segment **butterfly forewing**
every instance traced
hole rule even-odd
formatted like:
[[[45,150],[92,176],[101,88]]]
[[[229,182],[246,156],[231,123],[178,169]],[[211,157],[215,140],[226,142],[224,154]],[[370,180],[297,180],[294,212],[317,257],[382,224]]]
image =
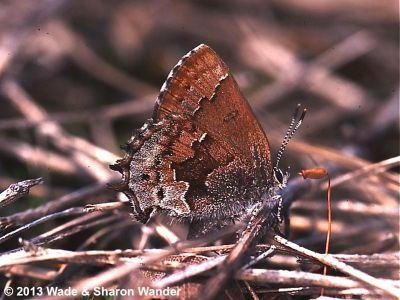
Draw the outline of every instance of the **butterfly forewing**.
[[[211,48],[204,44],[199,46],[184,56],[171,72],[162,88],[155,107],[153,117],[155,121],[159,120],[170,114],[182,115],[191,120],[204,131],[215,139],[225,141],[239,153],[252,160],[255,146],[260,155],[269,162],[266,173],[272,174],[270,152],[268,142],[263,130],[254,115],[249,105],[243,96],[234,78],[225,64]]]

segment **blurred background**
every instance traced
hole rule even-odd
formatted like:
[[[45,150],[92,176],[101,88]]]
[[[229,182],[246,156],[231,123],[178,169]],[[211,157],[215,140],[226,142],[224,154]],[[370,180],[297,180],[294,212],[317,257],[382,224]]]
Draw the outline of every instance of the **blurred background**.
[[[195,1],[100,1],[6,0],[0,3],[0,189],[4,191],[11,183],[30,178],[43,177],[46,183],[33,189],[29,197],[2,209],[1,217],[9,216],[33,207],[39,207],[75,190],[113,180],[118,174],[109,170],[108,165],[124,154],[119,148],[151,114],[158,91],[170,70],[184,54],[201,43],[206,43],[216,51],[229,67],[267,134],[275,156],[297,103],[301,103],[309,109],[304,123],[289,146],[281,167],[291,166],[292,177],[301,169],[324,165],[339,182],[334,191],[336,197],[334,234],[339,241],[334,251],[348,253],[372,253],[397,248],[398,210],[399,97],[399,3],[395,0],[338,0],[316,1],[305,0]],[[315,241],[315,234],[323,236],[325,215],[324,188],[321,182],[321,189],[312,197],[294,204],[292,221],[293,235],[306,246],[321,250],[324,244]],[[51,212],[77,205],[112,201],[120,197],[110,190],[99,188],[98,192],[61,204]],[[80,234],[79,239],[58,241],[56,246],[75,250],[96,227]],[[131,245],[113,235],[96,248],[108,248],[113,237],[119,247]],[[30,238],[58,224],[51,223],[22,235]],[[16,239],[6,243],[8,249],[17,247]],[[357,211],[351,203],[364,205]],[[370,234],[359,237],[368,229]]]

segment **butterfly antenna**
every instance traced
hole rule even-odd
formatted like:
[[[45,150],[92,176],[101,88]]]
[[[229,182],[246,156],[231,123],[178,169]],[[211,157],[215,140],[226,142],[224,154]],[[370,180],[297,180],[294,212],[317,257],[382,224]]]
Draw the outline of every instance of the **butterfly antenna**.
[[[287,131],[285,135],[280,148],[277,154],[277,156],[275,168],[278,168],[279,163],[289,142],[297,130],[301,125],[308,109],[304,108],[300,116],[299,118],[299,116],[301,105],[302,104],[298,104],[294,113],[291,121]]]
[[[290,139],[290,134],[292,130],[298,115],[300,107],[300,104],[298,104],[294,113],[291,120],[290,124],[284,137],[280,148],[277,155],[277,161],[276,166],[277,166],[283,154],[284,150]]]

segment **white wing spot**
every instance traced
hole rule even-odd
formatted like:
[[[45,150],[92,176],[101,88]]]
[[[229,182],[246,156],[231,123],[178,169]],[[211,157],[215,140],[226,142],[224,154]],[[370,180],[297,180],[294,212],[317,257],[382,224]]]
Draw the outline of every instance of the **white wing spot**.
[[[221,82],[225,80],[227,77],[228,79],[229,74],[227,73],[226,73],[222,76],[221,76],[217,84],[215,85],[213,94],[211,95],[210,99],[213,99],[215,97],[216,91],[221,84]]]
[[[160,90],[160,93],[164,92],[165,88],[166,90],[167,84],[167,79],[163,84]]]
[[[207,135],[206,131],[205,133],[203,133],[199,140],[199,142],[202,142],[205,138]]]
[[[146,122],[140,129],[141,131],[145,131],[148,127],[148,125]]]
[[[218,85],[221,81],[222,81],[226,79],[229,75],[230,74],[226,73],[224,75],[220,77]]]

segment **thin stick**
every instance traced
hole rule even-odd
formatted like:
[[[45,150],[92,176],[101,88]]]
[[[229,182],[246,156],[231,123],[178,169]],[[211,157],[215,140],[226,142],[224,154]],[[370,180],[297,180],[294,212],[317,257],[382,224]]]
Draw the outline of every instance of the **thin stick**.
[[[303,170],[297,174],[301,175],[305,179],[309,178],[310,179],[321,179],[325,177],[328,177],[327,201],[328,221],[328,225],[326,237],[325,250],[325,252],[326,256],[329,252],[330,239],[331,235],[332,219],[331,196],[331,188],[329,172],[324,168],[315,168],[311,169]],[[327,267],[328,266],[324,265],[323,270],[323,275],[327,276]],[[324,290],[323,286],[320,290],[320,296],[322,297],[324,294]]]
[[[36,179],[31,179],[19,182],[12,184],[5,190],[1,193],[0,194],[0,207],[3,207],[8,205],[12,203],[18,199],[28,194],[31,187],[43,183],[43,182],[42,178],[38,178]]]
[[[28,224],[22,226],[8,233],[1,236],[0,239],[0,244],[3,243],[11,238],[16,236],[22,232],[27,230],[37,225],[41,224],[50,220],[53,220],[60,217],[79,215],[83,214],[85,213],[82,207],[73,207],[60,212],[59,212],[49,215],[42,217]]]
[[[253,289],[247,281],[244,281],[244,283],[250,294],[253,300],[259,300],[259,298]]]
[[[142,256],[140,260],[123,264],[111,269],[109,269],[100,273],[95,276],[84,278],[71,287],[79,293],[83,291],[91,291],[96,287],[109,284],[109,283],[126,276],[145,265],[158,261],[167,256],[184,250],[187,248],[199,246],[216,240],[228,234],[231,234],[237,230],[237,226],[233,226],[233,228],[223,229],[205,238],[189,241],[182,241],[164,248],[164,251],[156,254],[146,255]],[[50,296],[41,298],[46,300],[55,299]],[[68,299],[68,296],[64,295],[57,299]]]
[[[332,216],[331,197],[331,182],[329,174],[327,174],[328,178],[328,184],[327,197],[328,225],[326,237],[325,252],[326,256],[329,252],[330,244],[332,221]],[[323,270],[323,275],[326,276],[327,274],[327,265],[324,265]],[[320,293],[321,298],[324,294],[324,288],[321,288]]]
[[[400,156],[396,156],[386,160],[380,161],[381,162],[366,165],[358,169],[340,176],[336,177],[332,182],[332,186],[337,186],[347,182],[351,180],[356,180],[361,177],[367,175],[376,175],[385,172],[389,169],[400,165]]]
[[[400,290],[391,284],[378,278],[376,278],[338,260],[330,255],[320,254],[310,250],[302,247],[278,235],[274,235],[274,240],[280,244],[285,246],[301,254],[312,258],[335,269],[351,276],[357,279],[362,282],[379,289],[392,296],[396,297],[397,300],[400,296]]]

